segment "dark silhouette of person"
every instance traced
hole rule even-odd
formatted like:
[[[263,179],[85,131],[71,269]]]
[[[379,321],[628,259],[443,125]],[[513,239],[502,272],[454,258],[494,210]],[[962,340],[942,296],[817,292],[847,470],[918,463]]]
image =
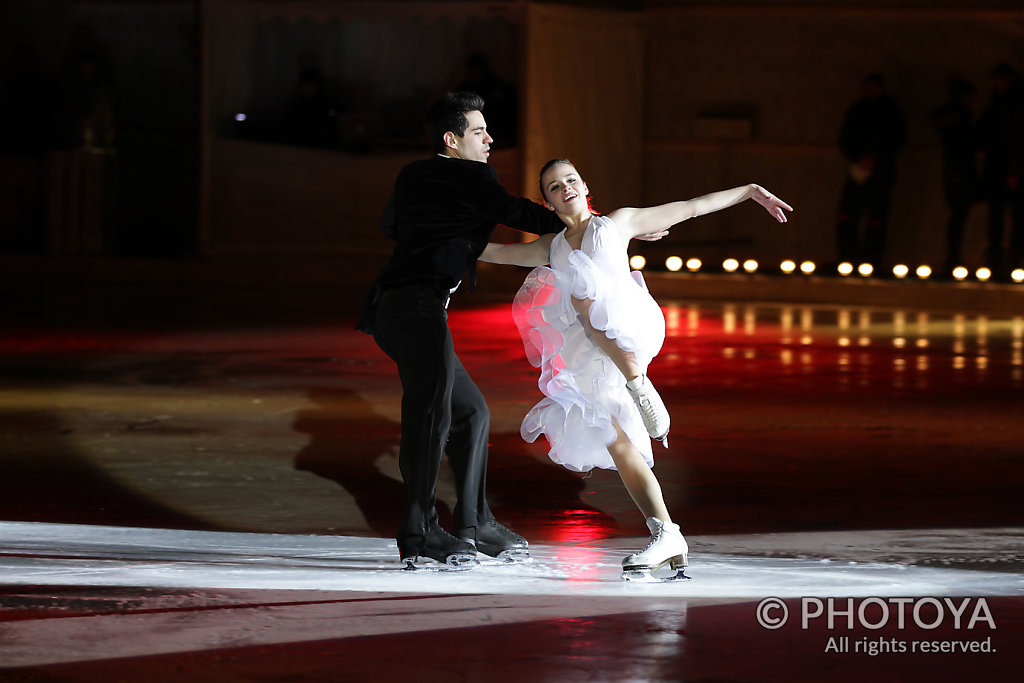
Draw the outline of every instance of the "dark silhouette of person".
[[[15,49],[11,73],[0,84],[0,155],[5,156],[3,188],[4,201],[11,201],[10,209],[0,220],[0,251],[37,252],[44,250],[46,241],[47,191],[46,157],[48,152],[59,144],[60,90],[56,80],[49,75],[41,65],[36,49],[30,43],[23,43]]]
[[[60,89],[56,81],[46,74],[41,66],[35,49],[30,44],[23,44],[16,47],[12,72],[0,86],[0,151],[13,154],[36,156],[44,154],[57,143],[60,103]]]
[[[1005,274],[1004,269],[1024,265],[1024,190],[1021,186],[1024,175],[1024,84],[1018,71],[1010,64],[1000,63],[990,72],[992,89],[990,100],[978,119],[977,131],[982,157],[982,188],[988,208],[988,226],[987,265],[999,276]],[[1004,248],[1005,221],[1008,207],[1011,221],[1010,251],[1008,257]]]
[[[514,84],[501,78],[495,73],[486,57],[479,52],[471,54],[467,57],[465,79],[455,90],[478,93],[487,104],[489,131],[494,138],[494,147],[509,147],[517,145],[518,131],[518,111],[517,92]]]
[[[896,177],[896,158],[905,141],[905,122],[901,109],[892,97],[887,94],[883,75],[871,72],[862,81],[862,96],[847,108],[839,135],[839,147],[848,164],[848,174],[842,189],[837,220],[837,248],[839,261],[881,263],[886,241],[892,193]],[[866,225],[861,238],[859,227],[861,218],[866,212]]]
[[[332,148],[338,146],[341,138],[339,125],[340,105],[328,92],[324,76],[319,69],[309,67],[302,70],[300,74],[298,91],[285,116],[283,128],[283,140],[286,144]]]
[[[974,114],[972,106],[976,90],[972,84],[959,76],[951,76],[947,84],[949,98],[930,113],[931,122],[939,137],[942,150],[942,183],[944,195],[949,211],[946,238],[945,275],[949,275],[952,269],[962,262],[962,245],[966,222],[972,205],[977,201],[979,189],[976,154],[977,146],[974,127]]]
[[[72,148],[92,149],[114,147],[116,135],[116,89],[110,64],[102,48],[87,48],[77,52],[67,88],[66,123],[66,140]]]

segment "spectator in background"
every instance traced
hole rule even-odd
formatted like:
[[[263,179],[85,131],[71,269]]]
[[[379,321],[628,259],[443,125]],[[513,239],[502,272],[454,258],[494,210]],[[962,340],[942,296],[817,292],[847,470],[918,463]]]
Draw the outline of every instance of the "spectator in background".
[[[86,48],[79,51],[75,56],[66,93],[67,99],[66,112],[66,140],[70,147],[90,150],[111,148],[115,145],[116,129],[115,115],[116,103],[116,91],[110,65],[101,48]]]
[[[978,177],[976,159],[976,143],[974,131],[974,116],[972,106],[976,90],[972,84],[958,76],[952,76],[948,82],[948,100],[933,110],[930,116],[932,124],[939,136],[942,149],[942,181],[944,194],[949,210],[949,218],[947,226],[947,245],[944,275],[949,275],[954,267],[962,263],[961,251],[966,222],[972,205],[978,199]]]
[[[0,84],[0,216],[0,251],[39,252],[45,248],[46,222],[46,154],[59,143],[60,90],[56,80],[45,72],[34,46],[26,42],[15,47],[10,71]]]
[[[982,173],[982,187],[989,212],[987,264],[998,277],[1005,276],[1007,265],[1011,268],[1024,265],[1024,196],[1021,185],[1024,174],[1024,89],[1019,72],[1009,64],[1001,63],[991,71],[992,88],[990,101],[978,119],[977,132],[983,158]],[[1004,225],[1007,206],[1010,210],[1012,226],[1009,259],[1004,249]]]
[[[340,105],[328,94],[325,79],[319,69],[311,67],[302,70],[299,79],[299,89],[285,116],[283,131],[283,141],[288,144],[319,147],[333,148],[338,146],[341,138],[339,125]]]
[[[56,144],[60,102],[59,85],[42,70],[36,51],[31,45],[24,44],[15,49],[13,71],[0,86],[0,151],[17,155],[43,155]]]
[[[848,163],[848,171],[840,200],[837,224],[837,239],[839,261],[881,263],[887,235],[888,217],[896,174],[896,158],[905,141],[905,124],[903,115],[895,100],[887,94],[883,75],[871,72],[862,80],[862,96],[847,109],[840,131],[839,144],[842,153]],[[867,221],[862,239],[859,230],[860,219],[865,212]]]

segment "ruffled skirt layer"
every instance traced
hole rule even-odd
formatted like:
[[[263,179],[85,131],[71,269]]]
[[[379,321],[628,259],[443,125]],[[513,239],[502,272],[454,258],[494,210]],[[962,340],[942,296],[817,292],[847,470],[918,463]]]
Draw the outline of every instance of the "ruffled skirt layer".
[[[523,438],[532,443],[543,433],[550,445],[549,455],[553,461],[573,471],[588,471],[594,467],[616,469],[607,448],[615,441],[617,424],[650,465],[654,465],[651,442],[634,403],[625,387],[626,378],[592,339],[580,320],[572,299],[590,300],[589,317],[593,329],[601,331],[621,348],[634,353],[643,372],[660,349],[664,339],[664,315],[649,293],[639,272],[615,278],[602,269],[580,250],[570,252],[568,267],[556,270],[542,265],[531,272],[515,297],[513,313],[531,363],[542,370],[538,385],[545,397],[526,415],[521,428]]]

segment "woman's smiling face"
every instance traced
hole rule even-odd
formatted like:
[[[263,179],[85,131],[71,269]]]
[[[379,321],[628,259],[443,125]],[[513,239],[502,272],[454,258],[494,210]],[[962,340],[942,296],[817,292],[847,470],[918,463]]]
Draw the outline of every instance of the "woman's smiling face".
[[[587,197],[589,190],[577,171],[570,163],[557,163],[546,170],[541,179],[544,198],[548,205],[560,214],[573,214],[578,213],[587,208]]]

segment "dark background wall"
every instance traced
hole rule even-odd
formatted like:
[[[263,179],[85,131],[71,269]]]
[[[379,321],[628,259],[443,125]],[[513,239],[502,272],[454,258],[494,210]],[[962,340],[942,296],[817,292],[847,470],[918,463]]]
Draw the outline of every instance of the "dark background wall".
[[[339,2],[310,3],[145,1],[95,2],[8,0],[0,24],[0,79],[4,80],[4,144],[0,174],[0,250],[10,253],[82,252],[105,256],[214,257],[244,254],[273,259],[284,254],[382,254],[388,249],[372,226],[398,167],[423,153],[412,127],[433,95],[459,85],[469,52],[483,51],[498,74],[517,85],[520,101],[530,97],[530,84],[520,80],[523,2]],[[926,116],[944,97],[944,78],[958,72],[978,87],[977,110],[988,99],[988,72],[997,61],[1024,65],[1024,13],[1012,2],[661,2],[582,3],[642,14],[647,22],[642,190],[634,203],[654,203],[754,180],[776,191],[799,208],[793,220],[782,228],[753,221],[745,209],[710,217],[679,231],[661,246],[713,259],[724,254],[829,258],[833,248],[833,221],[844,165],[834,144],[839,123],[865,72],[881,71],[908,119],[909,143],[900,160],[891,243],[893,258],[940,258],[945,211],[940,191],[938,142]],[[297,71],[305,65],[320,66],[345,115],[344,139],[333,148],[299,147],[260,133],[258,123],[276,120],[295,92]],[[107,152],[81,155],[79,133],[66,121],[81,53],[100,55],[116,128]],[[59,111],[45,143],[25,145],[26,106],[20,107],[17,80],[25,56],[35,56],[36,98],[53,97]],[[245,31],[233,33],[236,45],[210,34],[209,16],[227,10],[245,18]],[[567,73],[587,68],[589,50],[616,50],[616,45],[565,45],[565,60],[552,66]],[[520,189],[521,155],[511,146],[494,159],[512,188]],[[984,210],[980,204],[971,219],[966,255],[980,259]],[[248,132],[233,123],[235,109],[252,115]],[[210,89],[209,77],[219,73],[230,78]]]
[[[649,10],[647,141],[647,202],[659,202],[678,197],[680,190],[696,193],[751,180],[767,185],[799,209],[787,226],[751,226],[741,214],[723,212],[686,227],[693,240],[742,242],[751,255],[823,258],[832,256],[835,212],[845,165],[837,150],[838,130],[846,107],[859,95],[861,79],[869,72],[880,72],[907,119],[908,142],[899,162],[890,236],[890,258],[934,262],[943,259],[946,212],[941,190],[939,143],[928,113],[946,99],[946,79],[957,73],[976,86],[975,115],[989,100],[989,70],[1000,61],[1024,66],[1024,13],[984,3],[920,2],[786,3],[704,3],[689,7],[669,7],[667,2]],[[970,223],[964,257],[980,260],[984,246],[984,205],[977,204]],[[724,127],[715,112],[741,112],[747,117]],[[703,249],[706,254],[720,255],[724,249]]]
[[[60,0],[37,2],[14,0],[4,3],[0,32],[0,79],[3,83],[3,181],[0,187],[3,249],[22,251],[68,251],[169,256],[193,253],[196,247],[198,142],[199,52],[195,5],[190,2],[126,2],[82,3]],[[86,156],[74,153],[83,146],[80,115],[87,102],[98,100],[109,105],[110,131],[94,140],[96,153]],[[97,76],[91,86],[83,83],[80,64],[85,58],[96,62]],[[98,235],[87,248],[71,238],[81,230]],[[16,168],[33,169],[33,188]],[[44,138],[33,144],[23,144],[28,135]]]

